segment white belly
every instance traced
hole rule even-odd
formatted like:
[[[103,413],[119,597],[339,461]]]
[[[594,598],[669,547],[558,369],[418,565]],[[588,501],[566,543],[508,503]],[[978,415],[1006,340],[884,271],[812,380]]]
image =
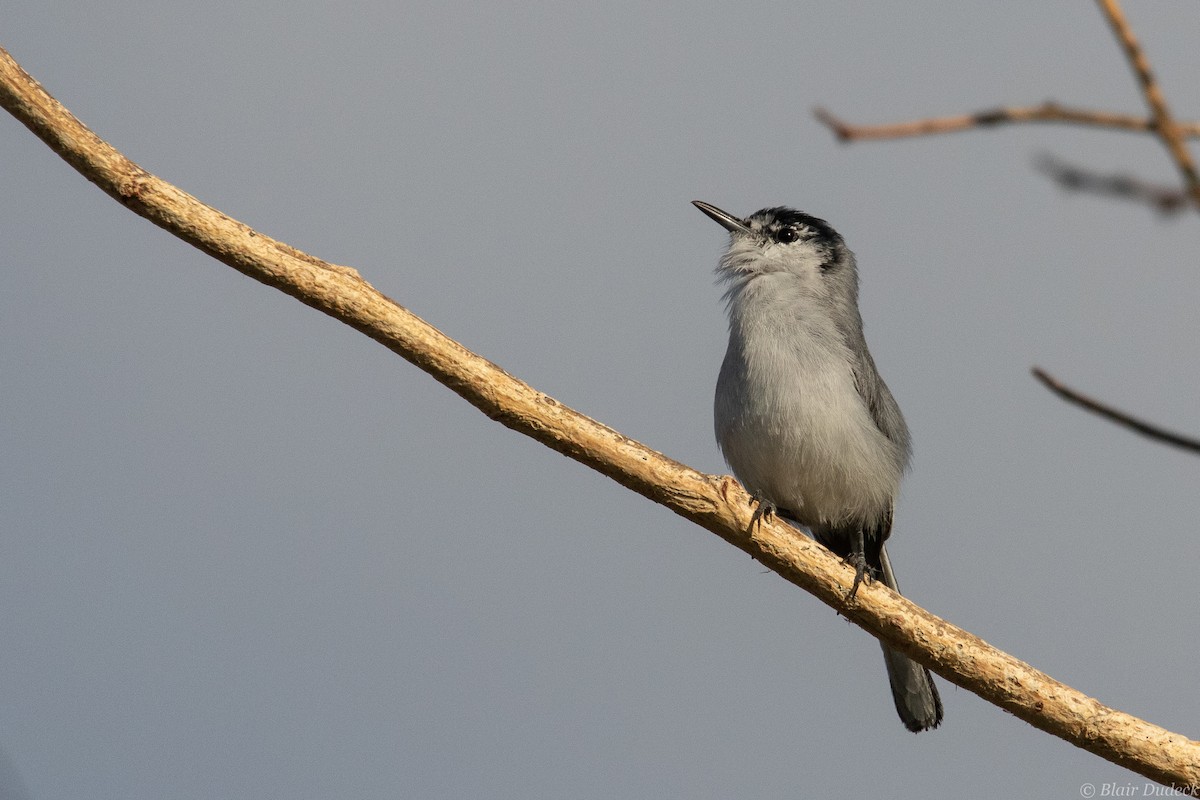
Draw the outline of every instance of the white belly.
[[[837,525],[849,522],[872,524],[888,514],[900,483],[903,459],[896,446],[879,431],[855,386],[849,360],[842,353],[813,347],[797,349],[778,342],[752,348],[755,358],[748,360],[733,341],[718,379],[715,403],[716,435],[723,453],[732,470],[749,491],[793,513],[801,523],[812,526]]]

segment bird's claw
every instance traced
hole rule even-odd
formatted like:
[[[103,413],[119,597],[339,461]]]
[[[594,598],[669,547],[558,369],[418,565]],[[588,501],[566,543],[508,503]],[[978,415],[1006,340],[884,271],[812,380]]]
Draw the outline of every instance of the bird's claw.
[[[869,567],[865,555],[861,552],[856,552],[850,554],[843,559],[843,563],[853,567],[855,570],[855,577],[851,588],[846,597],[846,601],[849,602],[855,599],[859,586],[864,582],[868,583],[874,580],[874,570]]]
[[[777,506],[772,501],[756,495],[751,497],[750,503],[756,505],[750,521],[749,530],[753,530],[757,526],[761,526],[763,520],[776,515],[777,511]]]

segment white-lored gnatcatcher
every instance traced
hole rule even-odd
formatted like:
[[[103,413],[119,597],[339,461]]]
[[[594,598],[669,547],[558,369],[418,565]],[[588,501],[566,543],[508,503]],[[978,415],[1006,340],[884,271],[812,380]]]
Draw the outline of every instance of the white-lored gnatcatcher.
[[[823,220],[786,207],[766,208],[743,220],[704,202],[693,204],[730,232],[730,244],[717,269],[718,280],[725,285],[730,337],[716,388],[714,414],[717,439],[729,467],[759,503],[754,519],[773,512],[808,529],[816,540],[857,568],[849,600],[866,574],[877,574],[892,590],[900,592],[884,545],[891,531],[895,498],[910,455],[909,434],[898,405],[878,373],[867,347],[857,303],[858,281],[855,258],[839,234]],[[915,733],[937,727],[943,719],[942,703],[928,670],[885,646],[883,650],[896,710],[906,727]]]

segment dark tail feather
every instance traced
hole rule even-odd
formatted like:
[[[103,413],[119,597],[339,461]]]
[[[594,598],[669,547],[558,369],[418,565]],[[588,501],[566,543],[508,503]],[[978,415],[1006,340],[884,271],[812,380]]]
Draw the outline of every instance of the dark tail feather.
[[[909,731],[918,732],[938,727],[943,718],[943,706],[929,670],[904,656],[883,646],[883,652],[896,710],[900,718]],[[900,593],[886,550],[880,549],[881,579],[893,590]]]

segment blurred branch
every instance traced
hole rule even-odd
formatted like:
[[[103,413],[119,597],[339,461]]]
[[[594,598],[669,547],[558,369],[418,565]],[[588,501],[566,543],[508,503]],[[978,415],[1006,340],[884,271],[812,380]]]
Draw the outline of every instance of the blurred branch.
[[[1153,118],[1155,131],[1163,142],[1183,177],[1193,203],[1200,208],[1200,176],[1185,143],[1183,134],[1170,112],[1163,93],[1141,48],[1117,0],[1096,0],[1099,5],[1123,50],[1140,84]]]
[[[1100,703],[939,618],[875,582],[861,588],[854,603],[844,602],[853,571],[821,546],[779,521],[753,525],[749,495],[729,477],[701,474],[565,406],[460,345],[372,287],[353,270],[327,263],[265,236],[143,170],[80,123],[0,49],[0,104],[89,180],[131,210],[233,268],[359,330],[423,370],[496,421],[586,465],[709,530],[832,607],[876,637],[948,679],[1035,726],[1150,779],[1200,794],[1200,744]]]
[[[1176,188],[1147,183],[1132,177],[1120,175],[1100,175],[1077,166],[1067,164],[1049,155],[1041,155],[1035,161],[1035,167],[1056,182],[1064,189],[1106,195],[1147,204],[1165,214],[1177,213],[1189,205],[1190,199],[1186,193]]]
[[[1042,122],[1067,123],[1137,132],[1156,132],[1155,121],[1142,117],[1089,110],[1066,108],[1051,101],[1038,106],[1012,107],[1000,107],[968,114],[880,125],[852,125],[842,120],[823,108],[814,109],[814,116],[833,131],[840,141],[880,140],[947,133],[1008,124]],[[1176,127],[1182,134],[1192,137],[1200,137],[1200,122],[1191,122]]]
[[[962,115],[879,125],[851,125],[822,108],[813,109],[815,117],[829,128],[842,142],[889,139],[939,134],[1014,123],[1053,122],[1152,133],[1162,141],[1183,178],[1186,189],[1183,195],[1191,205],[1200,208],[1200,176],[1184,139],[1200,135],[1200,122],[1180,123],[1174,119],[1157,79],[1117,0],[1097,0],[1138,81],[1150,112],[1150,118],[1062,107],[1051,100],[1039,106],[1003,107]],[[1079,171],[1063,171],[1055,177],[1061,184],[1114,195],[1150,199],[1162,211],[1176,211],[1174,199],[1161,192],[1128,191],[1129,180],[1124,188],[1116,188],[1116,179],[1094,179]]]
[[[1038,380],[1063,399],[1116,423],[1157,441],[1190,451],[1200,453],[1200,440],[1183,436],[1147,422],[1114,408],[1066,386],[1040,368],[1034,367],[1031,372]]]

